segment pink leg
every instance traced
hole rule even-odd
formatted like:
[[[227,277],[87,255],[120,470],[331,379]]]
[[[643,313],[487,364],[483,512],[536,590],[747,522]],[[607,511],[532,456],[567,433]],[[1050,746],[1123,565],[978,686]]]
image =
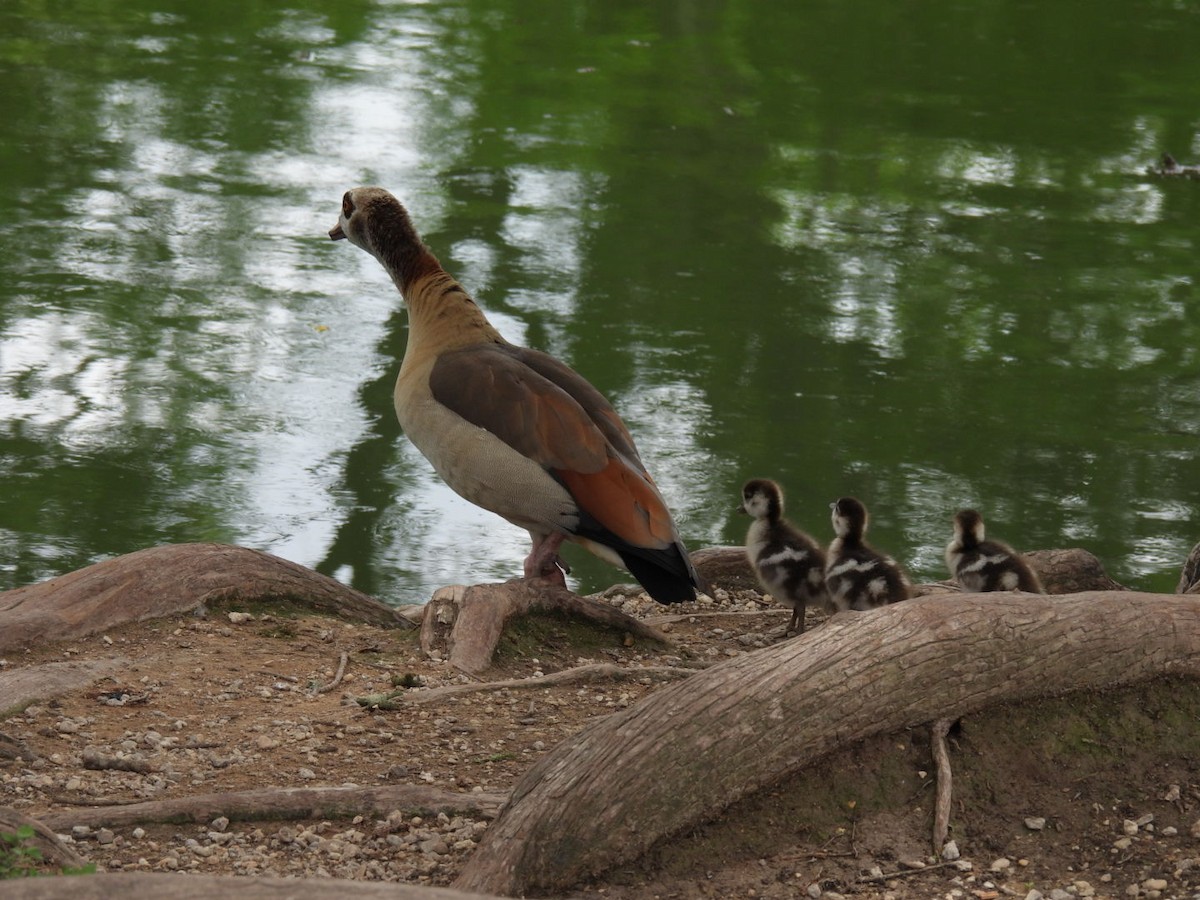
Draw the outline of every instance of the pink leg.
[[[524,574],[526,578],[543,577],[557,582],[565,587],[565,577],[558,558],[558,551],[565,537],[558,532],[543,536],[531,535],[533,544],[531,552],[524,562]]]

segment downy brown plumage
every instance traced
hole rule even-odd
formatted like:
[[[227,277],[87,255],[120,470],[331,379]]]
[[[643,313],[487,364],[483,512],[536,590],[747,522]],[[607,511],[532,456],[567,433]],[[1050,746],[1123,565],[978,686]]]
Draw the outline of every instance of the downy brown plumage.
[[[746,535],[746,555],[763,588],[778,603],[792,608],[793,614],[785,632],[803,633],[805,629],[804,615],[807,603],[827,600],[824,577],[826,555],[816,540],[793,525],[784,516],[783,491],[777,483],[768,479],[753,479],[744,483],[739,511],[754,518]]]
[[[404,432],[453,491],[530,532],[533,547],[524,565],[525,577],[549,577],[565,583],[558,552],[564,538],[577,542],[602,559],[628,569],[654,599],[664,603],[694,599],[696,588],[704,590],[662,498],[642,462],[628,429],[602,394],[569,367],[545,353],[511,344],[489,323],[483,311],[422,242],[401,202],[380,187],[358,187],[345,193],[338,222],[329,233],[333,240],[347,239],[381,262],[403,297],[409,313],[408,343],[394,392],[395,409]]]
[[[984,592],[1006,590],[1019,590],[1034,593],[1045,593],[1036,574],[1013,548],[999,541],[985,539],[985,526],[982,517],[975,509],[960,510],[954,517],[954,534],[945,551],[945,560],[950,573],[967,592]]]
[[[832,605],[840,611],[853,610],[865,611],[907,599],[911,591],[910,583],[900,566],[890,557],[875,550],[865,539],[869,518],[866,507],[854,497],[844,497],[830,504],[835,537],[827,551],[826,584]]]

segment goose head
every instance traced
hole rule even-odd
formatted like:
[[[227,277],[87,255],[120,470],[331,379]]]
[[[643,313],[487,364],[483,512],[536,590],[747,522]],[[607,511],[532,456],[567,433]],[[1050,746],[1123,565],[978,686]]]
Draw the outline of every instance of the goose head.
[[[374,256],[387,267],[388,263],[386,250],[421,246],[420,240],[405,208],[398,199],[385,189],[377,187],[357,187],[344,192],[338,222],[329,230],[329,237],[335,241],[344,239]]]

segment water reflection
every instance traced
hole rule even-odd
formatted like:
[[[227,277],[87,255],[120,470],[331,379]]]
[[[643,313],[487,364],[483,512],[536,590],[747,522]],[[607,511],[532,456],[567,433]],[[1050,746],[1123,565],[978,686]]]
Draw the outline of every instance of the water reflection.
[[[1175,86],[1192,83],[1198,22],[1159,4],[1112,4],[1068,28],[1051,13],[1005,4],[855,19],[832,7],[798,9],[760,0],[730,16],[694,8],[571,7],[534,19],[507,4],[314,4],[227,11],[174,1],[77,9],[69,28],[40,4],[18,0],[0,9],[0,166],[11,188],[0,197],[0,588],[166,540],[232,539],[320,567],[393,601],[420,600],[441,583],[512,576],[526,551],[526,535],[453,496],[398,433],[389,397],[407,333],[397,294],[375,261],[325,238],[346,187],[381,182],[404,200],[426,238],[509,339],[548,350],[575,366],[615,401],[692,545],[741,540],[745,524],[730,513],[742,479],[762,475],[783,480],[798,520],[827,538],[827,501],[857,492],[873,509],[876,536],[920,577],[938,577],[953,509],[977,505],[1000,536],[1023,548],[1079,543],[1097,552],[1118,578],[1169,590],[1200,511],[1195,450],[1200,408],[1194,299],[1196,185],[1144,177],[1144,167],[1167,148],[1182,157],[1199,150],[1195,114]],[[613,571],[576,554],[579,585],[602,587]]]

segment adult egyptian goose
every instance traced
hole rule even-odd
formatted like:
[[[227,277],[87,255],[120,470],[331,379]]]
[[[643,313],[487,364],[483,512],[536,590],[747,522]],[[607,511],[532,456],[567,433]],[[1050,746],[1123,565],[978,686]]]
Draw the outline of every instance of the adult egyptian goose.
[[[404,298],[409,314],[409,338],[394,393],[395,412],[405,433],[449,486],[466,499],[529,531],[533,547],[523,566],[525,577],[548,577],[566,584],[558,554],[563,539],[571,539],[606,561],[626,568],[657,602],[668,603],[695,599],[695,589],[705,589],[689,558],[662,497],[642,463],[628,429],[602,394],[568,366],[544,353],[508,343],[488,321],[481,309],[421,240],[401,202],[380,187],[358,187],[345,193],[338,222],[328,233],[333,240],[347,239],[381,262]]]
[[[835,537],[828,548],[825,578],[831,604],[839,611],[852,610],[864,611],[908,599],[910,592],[909,581],[899,565],[890,557],[875,550],[865,540],[869,519],[866,507],[855,497],[844,497],[830,504],[831,516]]]
[[[985,526],[982,516],[975,509],[958,511],[953,520],[953,537],[945,549],[945,562],[950,573],[966,591],[975,592],[1018,590],[1034,593],[1044,593],[1040,580],[1030,567],[1013,548],[999,541],[985,539]]]
[[[827,596],[824,580],[825,555],[817,541],[791,524],[784,516],[783,491],[776,482],[766,479],[752,479],[743,486],[739,511],[752,517],[745,541],[747,557],[765,591],[777,602],[792,609],[793,615],[784,633],[805,631],[804,613],[808,602],[824,601]]]

